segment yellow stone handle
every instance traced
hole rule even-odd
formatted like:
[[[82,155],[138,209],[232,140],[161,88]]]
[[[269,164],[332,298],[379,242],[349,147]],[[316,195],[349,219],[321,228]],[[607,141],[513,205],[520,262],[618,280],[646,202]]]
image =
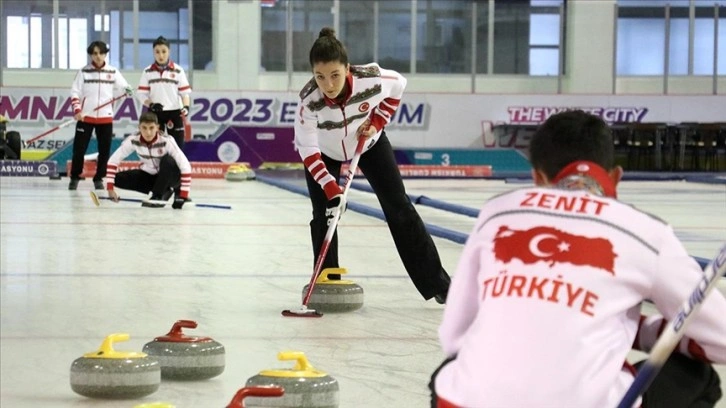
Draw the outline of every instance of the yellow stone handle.
[[[127,352],[114,350],[113,345],[114,342],[120,342],[129,340],[130,336],[128,333],[115,333],[107,336],[102,343],[98,350],[84,354],[83,357],[90,358],[113,358],[117,359],[134,358],[139,358],[146,357],[147,353],[137,352]]]
[[[296,364],[293,370],[298,371],[315,371],[314,367],[310,364],[304,353],[300,351],[283,351],[278,354],[278,360],[285,361],[292,360],[296,360]]]

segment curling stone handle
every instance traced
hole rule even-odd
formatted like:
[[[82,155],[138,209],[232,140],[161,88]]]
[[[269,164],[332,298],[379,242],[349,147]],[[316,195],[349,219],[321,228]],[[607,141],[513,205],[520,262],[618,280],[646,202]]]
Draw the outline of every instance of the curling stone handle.
[[[192,320],[177,320],[173,325],[167,336],[172,336],[179,337],[183,336],[182,328],[191,328],[193,329],[197,327],[197,322]]]
[[[239,390],[237,392],[230,403],[226,408],[244,408],[243,402],[244,398],[249,396],[258,397],[281,397],[284,393],[284,388],[277,386],[256,386],[254,387],[246,387]]]
[[[140,352],[126,352],[114,350],[113,345],[116,342],[120,342],[129,340],[130,336],[128,333],[115,333],[107,336],[104,340],[99,348],[95,351],[83,354],[83,357],[90,358],[139,358],[148,356],[144,353]]]
[[[115,351],[113,347],[113,343],[118,342],[128,341],[131,336],[127,333],[115,333],[107,336],[102,343],[98,351],[104,355],[114,355]]]
[[[296,364],[293,370],[298,371],[310,371],[315,369],[309,362],[304,353],[300,351],[283,351],[278,354],[278,360],[284,361],[289,360],[296,360]]]

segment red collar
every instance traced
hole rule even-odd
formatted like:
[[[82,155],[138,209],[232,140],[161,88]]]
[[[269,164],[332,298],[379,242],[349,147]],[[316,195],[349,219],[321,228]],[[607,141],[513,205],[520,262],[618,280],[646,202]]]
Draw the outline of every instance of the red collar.
[[[324,94],[323,95],[325,103],[329,107],[339,105],[344,105],[350,98],[352,94],[352,84],[353,86],[352,74],[349,70],[345,80],[347,85],[344,97],[340,98],[333,99],[329,98]]]
[[[97,70],[101,70],[106,64],[105,60],[102,65],[98,66],[94,63],[96,62],[91,61],[91,65]]]
[[[575,161],[563,168],[552,181],[552,184],[557,184],[572,176],[584,178],[586,182],[589,179],[594,181],[603,195],[608,197],[617,198],[617,193],[615,187],[607,171],[595,163],[587,161]],[[568,180],[563,182],[568,185]],[[586,187],[587,183],[582,187]]]

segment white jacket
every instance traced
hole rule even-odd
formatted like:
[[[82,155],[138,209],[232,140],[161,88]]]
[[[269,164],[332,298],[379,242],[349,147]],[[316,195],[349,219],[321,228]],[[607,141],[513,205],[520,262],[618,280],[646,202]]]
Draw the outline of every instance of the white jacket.
[[[168,65],[163,69],[154,63],[146,67],[142,72],[136,96],[141,103],[149,99],[154,103],[158,103],[163,104],[163,111],[178,110],[182,108],[180,96],[191,94],[192,90],[183,67],[174,63],[173,61],[169,61]]]
[[[173,137],[163,134],[157,134],[156,138],[147,143],[139,133],[125,138],[120,146],[111,156],[108,161],[106,180],[107,186],[107,190],[113,190],[115,182],[115,177],[119,169],[121,161],[133,153],[136,153],[141,162],[140,169],[152,175],[158,174],[161,159],[168,154],[174,159],[181,172],[181,179],[180,196],[186,198],[189,196],[191,181],[191,174],[192,170],[190,162],[176,143]]]
[[[615,199],[594,195],[586,191],[538,187],[516,190],[491,199],[483,207],[461,255],[449,292],[439,335],[445,355],[458,357],[441,370],[435,380],[436,394],[459,407],[615,407],[635,377],[623,364],[639,333],[638,347],[648,348],[656,338],[660,316],[640,321],[640,304],[645,299],[651,300],[665,319],[671,319],[702,277],[702,271],[665,222]],[[717,363],[726,363],[726,299],[717,291],[713,291],[693,318],[679,347],[681,352]]]
[[[72,85],[70,93],[72,106],[75,113],[83,113],[84,117],[83,122],[98,124],[112,123],[114,111],[113,104],[108,104],[100,109],[94,110],[99,106],[104,104],[123,94],[129,85],[121,73],[113,66],[105,64],[98,69],[91,63],[79,70]]]
[[[368,118],[378,131],[367,145],[364,152],[371,148],[378,139],[384,126],[389,123],[398,107],[406,85],[406,79],[397,72],[380,68],[376,63],[361,66],[350,66],[350,71],[346,79],[348,86],[348,94],[344,105],[339,105],[326,97],[318,87],[314,79],[310,80],[300,93],[299,113],[295,122],[295,146],[308,169],[325,191],[329,199],[339,191],[336,177],[330,175],[321,160],[321,153],[337,161],[346,161],[352,159],[357,143],[356,131]]]

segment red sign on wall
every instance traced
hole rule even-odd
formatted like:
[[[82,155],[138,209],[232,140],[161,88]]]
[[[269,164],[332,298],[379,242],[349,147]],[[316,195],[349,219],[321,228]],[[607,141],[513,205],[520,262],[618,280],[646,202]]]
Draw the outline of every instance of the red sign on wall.
[[[233,163],[211,162],[191,162],[192,168],[192,179],[223,179],[227,171],[230,166],[247,164],[249,163]],[[85,161],[81,177],[85,177],[89,178],[94,176],[96,171],[96,161]],[[141,162],[139,161],[122,161],[118,171],[122,171],[140,168]],[[66,174],[70,174],[71,170],[71,161],[69,160],[66,167]]]

